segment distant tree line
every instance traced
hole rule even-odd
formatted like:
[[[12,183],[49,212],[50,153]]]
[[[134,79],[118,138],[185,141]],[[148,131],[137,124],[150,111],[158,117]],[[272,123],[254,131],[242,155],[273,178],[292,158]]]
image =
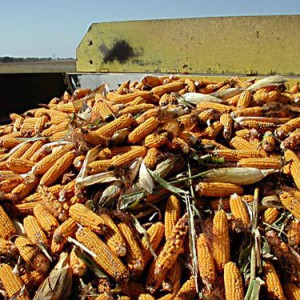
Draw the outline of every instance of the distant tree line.
[[[0,57],[0,61],[1,63],[18,62],[26,62],[43,61],[60,60],[74,60],[74,58],[56,58],[54,59],[50,57],[24,57],[20,57],[2,56],[4,57]]]

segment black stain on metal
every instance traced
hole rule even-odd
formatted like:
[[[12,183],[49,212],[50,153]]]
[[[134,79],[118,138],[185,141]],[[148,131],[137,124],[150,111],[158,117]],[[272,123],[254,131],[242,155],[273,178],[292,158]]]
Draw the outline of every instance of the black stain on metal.
[[[104,45],[100,46],[100,51],[105,55],[103,59],[104,63],[113,62],[113,61],[117,61],[122,64],[124,63],[131,58],[136,56],[133,49],[129,44],[129,43],[124,40],[117,40],[111,49],[107,49]]]

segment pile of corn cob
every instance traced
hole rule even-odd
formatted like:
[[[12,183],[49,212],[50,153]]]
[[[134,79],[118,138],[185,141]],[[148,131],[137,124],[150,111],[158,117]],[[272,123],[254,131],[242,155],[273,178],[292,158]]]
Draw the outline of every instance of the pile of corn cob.
[[[11,123],[0,127],[0,290],[5,299],[228,299],[300,299],[300,151],[300,124],[299,85],[287,87],[282,76],[273,76],[258,80],[243,81],[237,77],[218,83],[207,80],[194,80],[190,78],[145,76],[140,82],[123,82],[116,91],[110,91],[105,84],[94,90],[78,89],[71,95],[66,92],[61,98],[54,98],[48,104],[21,114],[10,114]]]

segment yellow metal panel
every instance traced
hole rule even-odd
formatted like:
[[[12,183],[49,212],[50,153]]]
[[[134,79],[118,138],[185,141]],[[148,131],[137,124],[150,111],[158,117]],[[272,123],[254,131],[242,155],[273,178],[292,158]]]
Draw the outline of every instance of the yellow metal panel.
[[[209,18],[175,19],[98,23],[92,24],[77,49],[77,71],[82,72],[148,72],[224,74],[267,74],[300,75],[300,61],[299,57],[300,41],[297,37],[300,33],[300,16],[296,15],[286,16],[227,17]]]

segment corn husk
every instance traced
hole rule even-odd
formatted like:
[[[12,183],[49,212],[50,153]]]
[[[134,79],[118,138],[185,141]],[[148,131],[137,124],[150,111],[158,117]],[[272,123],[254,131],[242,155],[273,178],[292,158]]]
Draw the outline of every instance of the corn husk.
[[[72,272],[69,266],[68,261],[68,253],[62,252],[58,262],[49,275],[43,282],[40,286],[33,300],[63,300],[68,298],[71,292],[72,284]]]
[[[240,88],[230,88],[228,89],[219,91],[209,94],[212,96],[225,100],[235,96],[242,93],[244,89]]]
[[[188,103],[193,104],[198,104],[204,101],[207,102],[222,103],[222,99],[220,99],[215,96],[207,95],[209,94],[194,93],[190,92],[192,93],[187,93],[182,96],[183,100]]]
[[[241,185],[247,185],[256,183],[262,180],[267,176],[275,173],[279,171],[272,169],[268,169],[246,168],[239,168],[235,167],[233,168],[226,168],[212,169],[208,171],[203,173],[202,177],[205,181],[216,182],[223,182],[236,184]]]
[[[272,86],[277,86],[282,84],[288,80],[284,77],[279,75],[273,75],[259,80],[247,88],[247,90],[252,91],[265,87]]]

